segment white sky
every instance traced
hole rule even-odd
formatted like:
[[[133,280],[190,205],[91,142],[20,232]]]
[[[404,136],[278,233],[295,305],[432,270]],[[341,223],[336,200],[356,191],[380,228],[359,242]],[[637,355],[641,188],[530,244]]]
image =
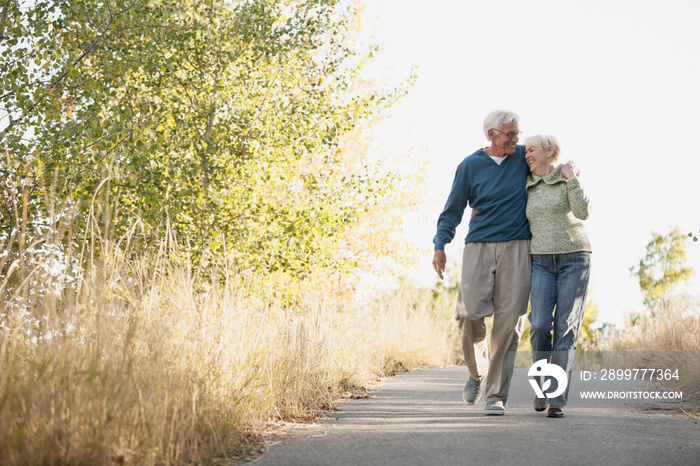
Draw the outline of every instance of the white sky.
[[[367,0],[366,21],[375,25],[374,35],[382,50],[373,66],[379,71],[389,69],[394,78],[407,77],[415,64],[419,80],[380,131],[387,151],[401,154],[411,147],[426,148],[432,171],[426,188],[432,200],[423,222],[409,227],[418,243],[431,246],[435,222],[446,199],[457,164],[476,149],[488,145],[482,130],[483,117],[496,108],[507,108],[519,114],[524,136],[549,132],[559,138],[563,151],[560,161],[575,160],[582,171],[582,181],[593,202],[593,214],[585,224],[594,250],[592,271],[593,299],[599,304],[599,320],[618,322],[626,310],[642,310],[641,293],[629,270],[643,255],[652,230],[666,232],[677,225],[685,232],[700,230],[700,149],[698,145],[700,126],[700,2],[689,0],[588,0],[584,1],[504,0],[497,2],[466,0]],[[700,243],[688,242],[688,263],[697,269],[691,288],[700,282]],[[447,250],[448,260],[459,256],[466,231],[466,218]],[[426,255],[421,277],[431,277],[430,255]]]

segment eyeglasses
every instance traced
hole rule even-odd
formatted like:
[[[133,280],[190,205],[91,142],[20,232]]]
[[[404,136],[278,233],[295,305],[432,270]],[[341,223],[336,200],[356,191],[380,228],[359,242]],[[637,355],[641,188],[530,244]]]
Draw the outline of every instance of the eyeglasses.
[[[509,132],[505,133],[501,131],[494,129],[493,130],[495,131],[506,136],[509,139],[514,139],[522,134],[522,131],[514,132]]]

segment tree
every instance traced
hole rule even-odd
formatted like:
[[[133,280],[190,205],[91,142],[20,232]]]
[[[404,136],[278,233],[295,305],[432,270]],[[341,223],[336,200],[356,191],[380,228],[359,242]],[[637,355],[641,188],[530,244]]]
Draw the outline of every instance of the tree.
[[[592,298],[592,289],[589,289],[583,319],[580,330],[578,341],[578,346],[584,350],[594,348],[597,344],[597,335],[595,330],[591,328],[592,324],[596,322],[598,315],[598,305]]]
[[[55,242],[58,236],[61,251],[68,258],[86,237],[98,238],[89,248],[99,256],[100,239],[119,240],[140,224],[139,234],[130,236],[132,246],[156,250],[165,238],[175,237],[201,269],[224,257],[240,270],[304,277],[311,269],[341,266],[334,244],[356,222],[368,204],[387,189],[390,177],[376,173],[369,164],[343,173],[348,163],[340,141],[365,119],[395,101],[403,90],[378,91],[370,87],[355,91],[362,60],[371,52],[355,50],[350,42],[358,21],[354,2],[337,0],[257,0],[239,1],[185,0],[36,0],[31,6],[15,1],[7,1],[0,12],[1,28],[0,113],[4,156],[0,160],[2,190],[0,234],[6,254],[0,264],[0,283],[11,274],[9,264],[25,255],[27,246],[36,241]],[[63,235],[56,235],[56,222],[70,223]]]
[[[693,268],[685,266],[686,254],[686,236],[677,226],[666,235],[652,232],[652,240],[647,244],[646,253],[637,266],[630,268],[631,273],[637,277],[641,289],[644,295],[644,303],[654,316],[654,309],[664,302],[668,294],[676,284],[688,278],[692,274]]]

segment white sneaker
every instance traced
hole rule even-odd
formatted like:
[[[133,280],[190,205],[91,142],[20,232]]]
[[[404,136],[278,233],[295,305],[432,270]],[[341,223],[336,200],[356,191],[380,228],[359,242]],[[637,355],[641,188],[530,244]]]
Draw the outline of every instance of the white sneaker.
[[[491,401],[487,402],[484,412],[485,415],[505,415],[505,410],[503,402],[500,400]]]

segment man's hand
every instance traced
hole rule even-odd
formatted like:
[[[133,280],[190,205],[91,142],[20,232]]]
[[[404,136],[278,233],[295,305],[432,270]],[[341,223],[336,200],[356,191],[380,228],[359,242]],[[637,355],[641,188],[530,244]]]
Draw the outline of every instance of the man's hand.
[[[580,171],[578,167],[576,167],[575,162],[569,161],[563,166],[561,170],[561,174],[568,180],[572,178],[580,176]]]
[[[434,268],[438,275],[440,279],[443,279],[443,274],[445,270],[446,260],[446,255],[444,250],[435,250],[434,255],[432,262]]]

